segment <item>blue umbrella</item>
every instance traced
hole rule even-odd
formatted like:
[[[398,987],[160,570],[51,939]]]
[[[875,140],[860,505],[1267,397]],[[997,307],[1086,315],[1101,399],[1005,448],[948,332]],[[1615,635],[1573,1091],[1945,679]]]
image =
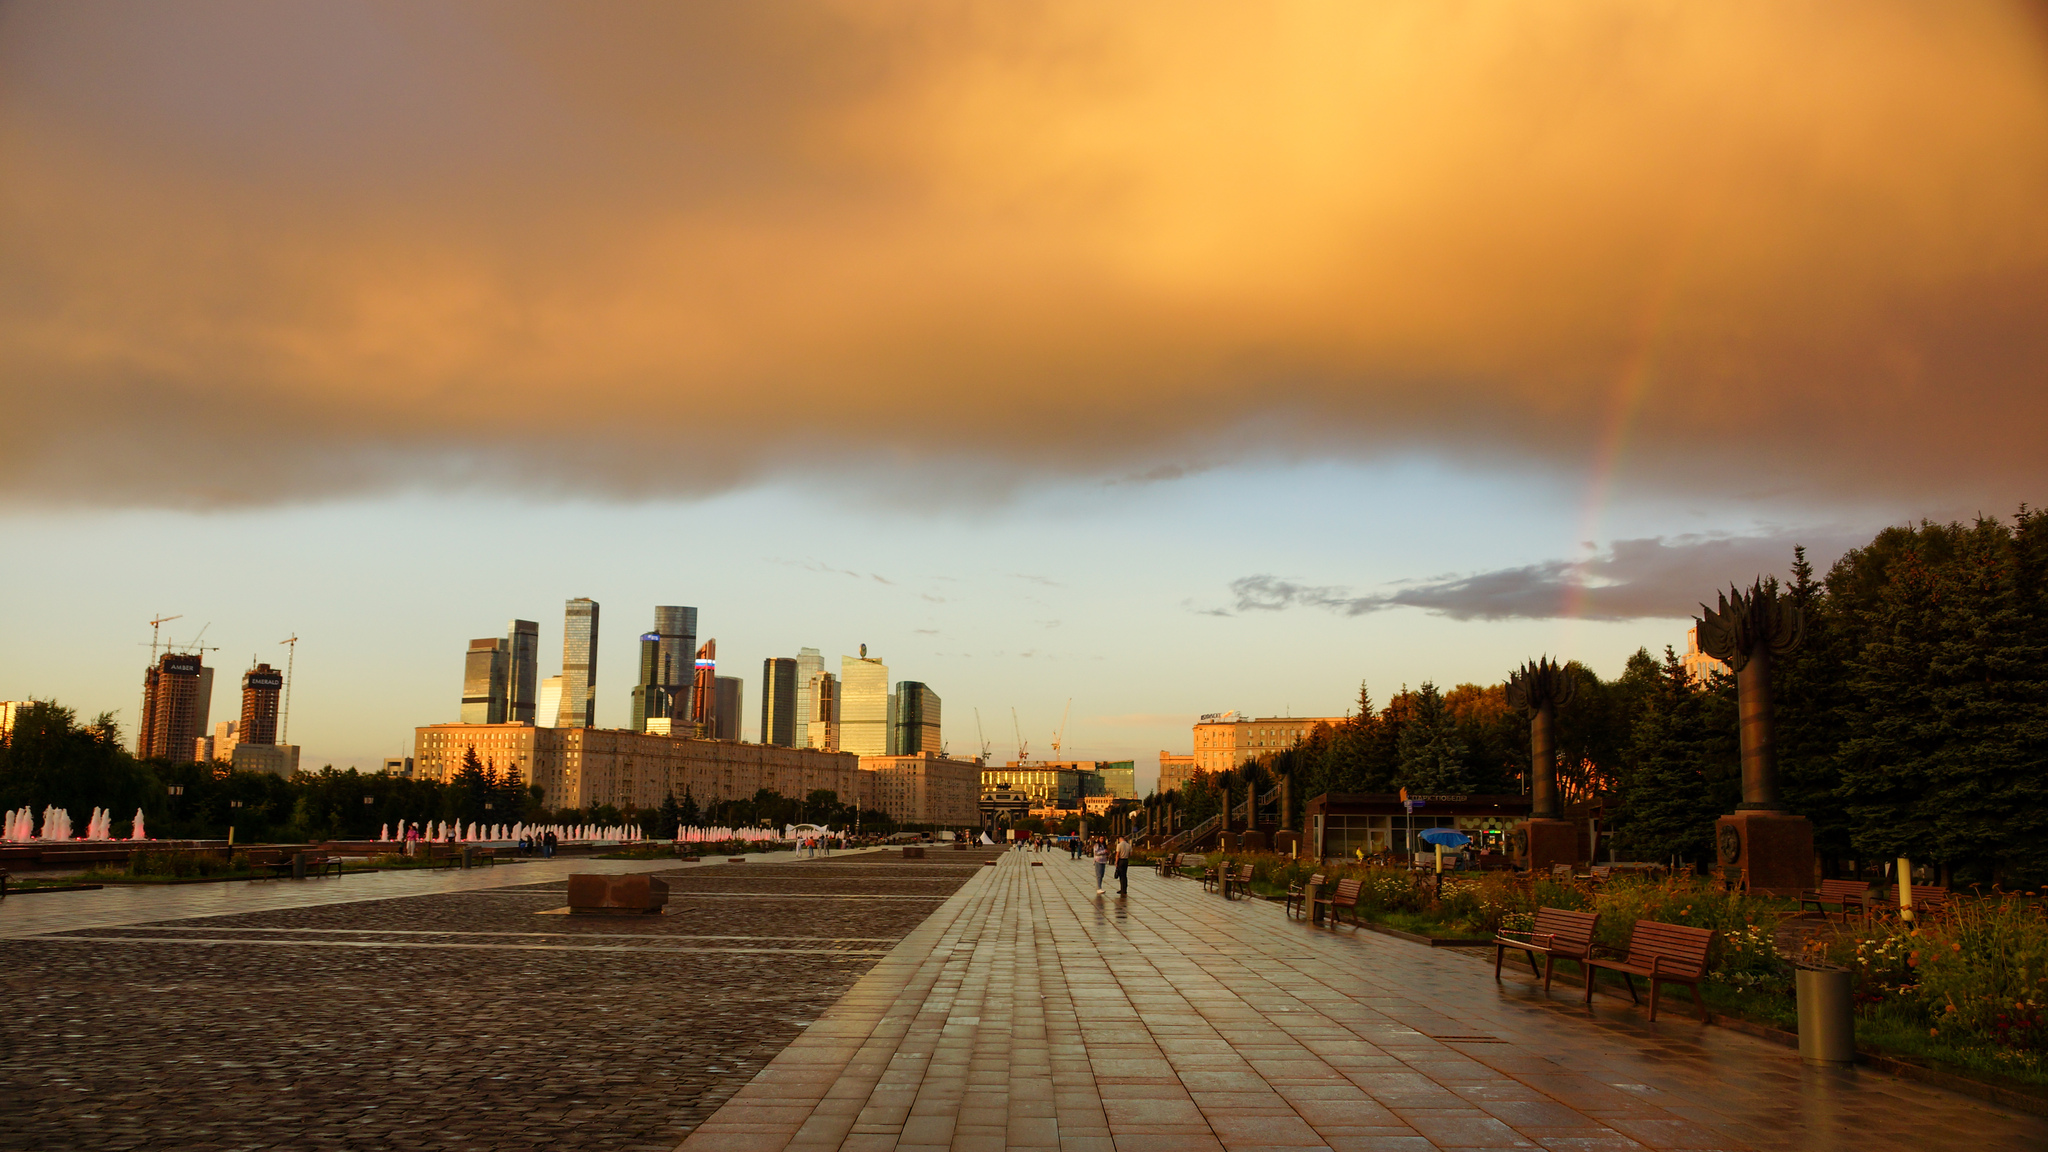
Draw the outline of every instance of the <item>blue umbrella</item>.
[[[1420,838],[1429,844],[1449,849],[1461,848],[1472,842],[1470,837],[1463,833],[1447,828],[1432,828],[1419,832]]]

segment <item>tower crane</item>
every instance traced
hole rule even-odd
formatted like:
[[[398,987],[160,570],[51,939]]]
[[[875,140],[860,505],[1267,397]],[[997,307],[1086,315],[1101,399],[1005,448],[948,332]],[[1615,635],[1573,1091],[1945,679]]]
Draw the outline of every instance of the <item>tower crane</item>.
[[[156,652],[159,645],[158,635],[162,624],[182,618],[182,614],[167,616],[163,616],[153,619],[149,622],[152,628],[152,640],[150,644],[152,651],[150,664],[154,665],[156,661]]]
[[[289,645],[288,666],[285,682],[285,697],[280,716],[279,744],[288,744],[288,722],[293,670],[295,666],[296,645],[299,640],[295,633],[290,638],[280,641],[280,645]]]
[[[979,742],[981,762],[984,766],[988,765],[990,754],[990,746],[985,737],[977,706],[974,710],[977,723],[977,735]]]
[[[1064,733],[1071,707],[1072,698],[1069,698],[1063,710],[1060,726],[1052,742],[1052,747],[1056,760],[1060,757]]]
[[[1028,742],[1021,737],[1021,726],[1018,720],[1016,710],[1013,705],[1013,729],[1016,733],[1018,741],[1018,762],[1020,766],[1028,760]]]

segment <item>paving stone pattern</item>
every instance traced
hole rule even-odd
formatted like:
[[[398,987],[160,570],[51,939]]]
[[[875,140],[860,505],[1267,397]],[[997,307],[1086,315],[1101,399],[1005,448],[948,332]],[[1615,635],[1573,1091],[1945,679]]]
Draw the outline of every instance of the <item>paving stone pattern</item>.
[[[2048,1148],[2048,1121],[1882,1073],[1807,1070],[1789,1050],[1673,1013],[1651,1026],[1626,1000],[1601,997],[1589,1010],[1565,987],[1546,997],[1526,972],[1496,983],[1490,964],[1369,933],[1310,928],[1263,901],[1226,902],[1189,881],[1134,874],[1129,901],[1095,896],[1092,868],[1059,857],[1012,852],[950,899],[684,1143],[681,1152],[858,1152],[1035,1149],[1051,1152],[1207,1152],[1321,1148],[1347,1152],[1474,1148],[1540,1148],[1563,1152],[1620,1152],[1633,1149],[1906,1150]]]
[[[981,868],[981,853],[918,862],[865,854],[802,862],[655,870],[671,887],[672,914],[656,917],[577,917],[536,914],[565,904],[562,880],[393,899],[373,899],[127,925],[87,921],[73,930],[6,940],[0,988],[0,1149],[671,1149]],[[296,889],[330,900],[336,890],[304,882]],[[261,899],[282,903],[291,889],[273,889]]]

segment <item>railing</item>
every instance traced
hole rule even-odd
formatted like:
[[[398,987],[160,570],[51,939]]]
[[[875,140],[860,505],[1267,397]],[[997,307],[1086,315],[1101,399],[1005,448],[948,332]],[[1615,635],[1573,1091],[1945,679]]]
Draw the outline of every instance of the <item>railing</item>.
[[[1184,830],[1165,840],[1159,847],[1165,850],[1176,850],[1184,845],[1196,842],[1218,826],[1221,816],[1212,816],[1198,825]]]

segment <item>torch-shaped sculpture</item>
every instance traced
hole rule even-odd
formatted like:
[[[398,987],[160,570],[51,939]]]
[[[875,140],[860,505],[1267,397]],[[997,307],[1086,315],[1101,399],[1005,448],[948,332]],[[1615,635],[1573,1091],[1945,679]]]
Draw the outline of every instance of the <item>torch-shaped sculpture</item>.
[[[1738,870],[1751,891],[1796,895],[1814,886],[1812,826],[1805,818],[1784,813],[1779,799],[1774,740],[1770,670],[1774,659],[1796,651],[1803,639],[1804,620],[1801,610],[1758,581],[1746,592],[1734,587],[1720,596],[1718,609],[1703,608],[1697,623],[1700,650],[1728,664],[1736,675],[1743,798],[1735,814],[1717,820],[1716,847],[1723,870]]]
[[[1582,861],[1577,827],[1562,818],[1556,787],[1557,709],[1572,700],[1577,680],[1564,667],[1545,658],[1527,663],[1509,676],[1506,692],[1507,703],[1529,715],[1531,724],[1531,818],[1517,830],[1516,844],[1528,867],[1542,872],[1557,864],[1576,864]]]

